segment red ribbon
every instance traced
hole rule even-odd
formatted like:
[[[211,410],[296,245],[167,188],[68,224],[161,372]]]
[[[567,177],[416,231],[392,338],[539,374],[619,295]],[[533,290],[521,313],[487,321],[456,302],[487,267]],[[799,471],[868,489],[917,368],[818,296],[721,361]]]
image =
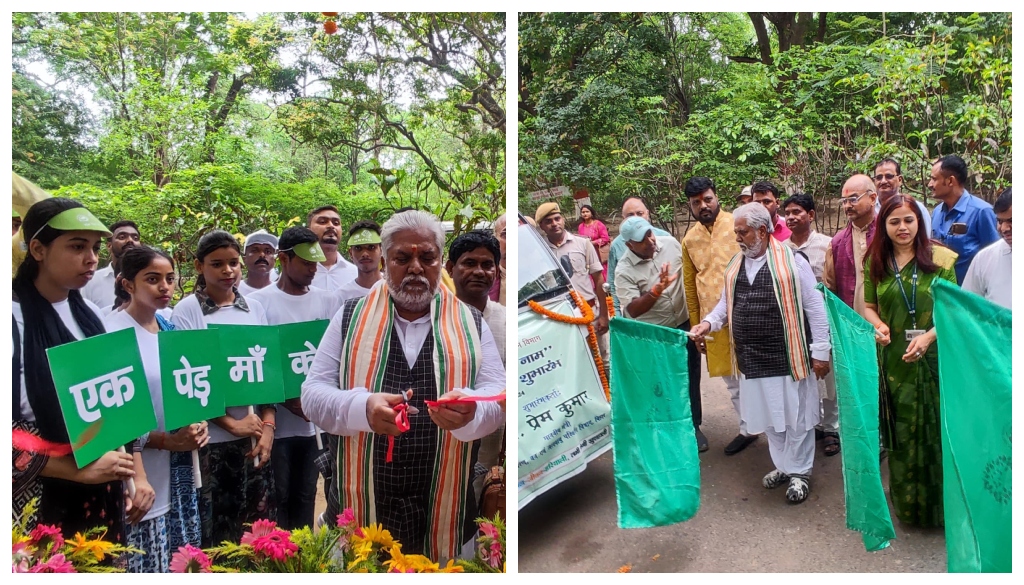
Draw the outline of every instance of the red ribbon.
[[[392,409],[397,413],[395,423],[398,427],[400,432],[407,432],[411,427],[408,416],[408,403],[400,403]],[[388,436],[388,447],[386,455],[386,462],[390,464],[393,460],[393,452],[395,440],[395,436]]]
[[[73,454],[72,445],[51,442],[29,432],[18,429],[12,429],[12,447],[20,451],[46,455],[52,457],[60,457]]]

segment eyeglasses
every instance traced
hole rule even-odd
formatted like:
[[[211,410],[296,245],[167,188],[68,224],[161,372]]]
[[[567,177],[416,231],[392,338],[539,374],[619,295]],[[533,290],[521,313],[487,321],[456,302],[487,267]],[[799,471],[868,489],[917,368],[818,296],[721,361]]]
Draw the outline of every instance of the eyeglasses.
[[[874,179],[876,182],[884,180],[890,181],[899,175],[891,173],[886,173],[884,174],[879,174],[874,176]]]
[[[848,197],[839,199],[841,206],[852,205],[856,204],[861,198],[874,192],[870,191],[866,191],[859,194],[852,195]]]

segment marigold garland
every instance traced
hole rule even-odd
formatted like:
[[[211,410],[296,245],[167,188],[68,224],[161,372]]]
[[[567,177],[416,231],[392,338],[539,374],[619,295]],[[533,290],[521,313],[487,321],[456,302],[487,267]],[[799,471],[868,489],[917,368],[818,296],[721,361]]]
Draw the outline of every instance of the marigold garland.
[[[595,316],[589,304],[584,301],[575,290],[570,290],[570,295],[583,314],[581,318],[560,314],[545,308],[535,301],[531,300],[527,303],[531,309],[547,318],[560,322],[575,325],[585,325],[588,330],[588,341],[607,400],[610,402],[610,387],[602,359],[600,354],[596,332],[593,326]],[[611,298],[605,297],[609,302]]]
[[[616,316],[613,299],[611,295],[606,295],[605,300],[608,312],[609,318]]]

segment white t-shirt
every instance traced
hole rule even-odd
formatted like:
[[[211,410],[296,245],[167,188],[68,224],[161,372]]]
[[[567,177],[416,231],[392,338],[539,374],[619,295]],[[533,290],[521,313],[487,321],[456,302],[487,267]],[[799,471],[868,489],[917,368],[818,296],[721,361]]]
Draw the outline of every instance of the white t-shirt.
[[[338,289],[337,292],[339,303],[339,307],[344,304],[345,301],[355,298],[361,298],[369,294],[369,293],[374,287],[379,286],[383,279],[378,280],[374,285],[369,288],[363,288],[354,278],[352,281],[345,284]]]
[[[84,298],[92,302],[98,307],[106,307],[112,305],[115,299],[114,288],[114,276],[112,264],[109,264],[103,268],[98,270],[94,273],[93,277],[80,291]]]
[[[358,269],[355,264],[348,261],[339,253],[337,262],[329,268],[322,263],[317,263],[317,271],[311,286],[313,286],[335,293],[344,285],[355,279],[358,275]]]
[[[974,258],[965,276],[962,288],[979,295],[996,304],[1012,310],[1012,247],[1002,238],[979,251]]]
[[[19,361],[22,365],[22,371],[20,375],[21,393],[21,415],[23,419],[32,422],[36,420],[28,399],[24,373],[24,320],[21,307],[19,302],[12,302],[12,312],[16,320],[22,345],[22,354]],[[64,324],[77,341],[86,337],[72,315],[69,300],[66,300],[51,304]],[[102,320],[101,310],[88,299],[84,299],[85,304],[96,314],[97,319]]]
[[[331,319],[339,308],[337,297],[321,289],[312,286],[305,295],[293,295],[286,293],[275,284],[258,291],[245,300],[255,300],[265,307],[268,324],[273,325],[296,323],[324,319]],[[293,414],[281,405],[276,411],[276,422],[275,439],[294,437],[312,437],[315,431],[313,424]]]
[[[177,329],[194,330],[207,328],[207,324],[268,325],[265,309],[258,301],[245,298],[249,311],[244,311],[234,306],[222,307],[208,316],[204,316],[198,300],[194,295],[190,295],[175,306],[171,320]],[[234,441],[239,439],[215,423],[209,424],[210,444],[214,444]],[[228,407],[225,414],[237,420],[244,419],[248,414],[248,406]]]
[[[157,423],[157,431],[166,432],[162,394],[159,353],[157,334],[147,331],[126,312],[118,311],[104,318],[103,324],[107,332],[112,332],[130,328],[135,329],[137,339]],[[147,448],[142,451],[143,463],[147,479],[156,493],[156,498],[152,508],[145,516],[144,521],[161,516],[170,510],[170,451]]]

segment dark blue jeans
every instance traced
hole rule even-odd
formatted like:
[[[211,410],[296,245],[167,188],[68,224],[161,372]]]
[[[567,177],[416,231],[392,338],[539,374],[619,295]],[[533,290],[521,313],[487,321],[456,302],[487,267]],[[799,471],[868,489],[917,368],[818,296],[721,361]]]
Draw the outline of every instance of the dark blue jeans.
[[[290,530],[313,525],[318,470],[315,464],[315,458],[318,453],[315,437],[290,437],[274,440],[271,461],[274,473],[278,506],[277,523],[283,529]]]

